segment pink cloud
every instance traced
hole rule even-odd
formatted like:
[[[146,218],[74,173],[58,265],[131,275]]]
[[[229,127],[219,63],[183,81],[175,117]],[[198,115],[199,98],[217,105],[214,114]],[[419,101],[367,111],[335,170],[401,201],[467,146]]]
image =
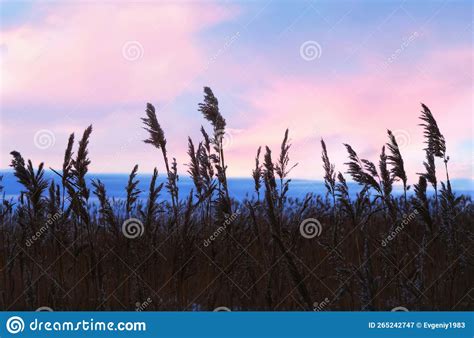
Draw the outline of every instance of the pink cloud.
[[[471,67],[473,54],[471,49],[461,48],[445,52],[434,52],[425,59],[408,63],[396,62],[382,72],[372,64],[368,64],[355,75],[328,77],[322,79],[311,77],[289,77],[276,74],[268,79],[267,86],[252,89],[248,94],[249,110],[245,113],[253,121],[234,141],[234,146],[241,149],[228,157],[229,161],[246,164],[248,168],[252,168],[252,160],[247,154],[255,152],[258,145],[268,144],[278,154],[284,130],[290,127],[290,135],[293,140],[292,159],[301,165],[293,171],[295,177],[322,178],[319,141],[322,137],[327,141],[331,157],[336,162],[338,170],[345,172],[346,151],[341,143],[350,143],[361,155],[377,163],[381,147],[387,140],[386,129],[391,129],[398,137],[406,163],[406,169],[411,177],[423,170],[422,163],[424,158],[422,130],[419,124],[420,101],[426,103],[432,110],[447,140],[448,151],[452,159],[451,170],[453,177],[472,177],[470,158],[465,157],[465,149],[459,148],[473,136],[471,120],[472,108],[471,98],[472,94],[471,79],[464,71]]]
[[[148,3],[111,5],[82,4],[70,4],[50,9],[43,21],[24,25],[2,32],[1,43],[7,51],[2,57],[2,99],[4,103],[20,103],[26,96],[35,103],[57,104],[86,102],[90,104],[109,102],[117,104],[152,98],[163,100],[170,99],[185,89],[186,85],[202,71],[208,60],[201,47],[198,35],[201,31],[235,15],[233,10],[209,4],[182,4],[162,3],[158,6]]]
[[[45,122],[45,126],[35,118],[24,122],[20,131],[12,121],[2,121],[2,139],[10,144],[1,153],[17,148],[36,161],[43,160],[54,166],[60,165],[68,134],[74,130],[78,136],[87,124],[93,122],[95,130],[91,142],[92,171],[123,172],[138,162],[142,171],[151,171],[154,166],[160,166],[159,154],[141,141],[146,137],[140,124],[145,102],[164,103],[157,105],[160,119],[167,136],[170,156],[175,156],[180,164],[180,172],[183,176],[187,169],[186,138],[189,134],[198,142],[201,119],[194,97],[204,84],[213,87],[228,123],[231,141],[226,150],[230,176],[249,176],[258,146],[270,145],[276,159],[285,129],[289,128],[293,146],[290,154],[292,161],[301,163],[293,173],[294,177],[322,179],[320,139],[325,138],[332,159],[340,171],[345,172],[346,151],[341,143],[351,143],[361,156],[377,162],[380,149],[387,140],[386,128],[396,131],[404,145],[402,151],[410,177],[423,170],[423,140],[418,118],[421,101],[431,107],[448,142],[453,177],[472,177],[472,164],[461,146],[472,139],[472,78],[464,71],[472,67],[472,48],[463,46],[448,49],[423,46],[423,55],[411,54],[423,41],[418,40],[386,67],[382,68],[383,60],[366,51],[357,56],[357,67],[345,72],[348,66],[323,60],[331,53],[324,53],[321,60],[306,62],[299,59],[298,48],[291,50],[282,46],[282,53],[290,53],[287,60],[294,60],[296,66],[285,71],[257,46],[252,47],[251,63],[235,56],[252,32],[242,31],[228,47],[205,51],[205,46],[219,47],[220,39],[202,39],[201,32],[236,16],[237,9],[203,4],[195,5],[92,5],[81,3],[81,6],[67,6],[51,11],[44,21],[21,26],[2,33],[1,44],[8,47],[2,58],[2,103],[20,107],[24,101],[76,111],[72,120],[62,116]],[[46,151],[38,151],[30,140],[39,128],[52,129],[56,134],[56,146]],[[138,41],[138,59],[130,62],[121,52],[125,44]],[[165,104],[182,97],[186,104],[194,102],[185,113],[184,108]],[[314,74],[318,61],[329,67],[319,76]],[[90,107],[98,110],[85,118],[78,115]],[[302,72],[301,64],[309,70]]]
[[[187,90],[187,86],[208,66],[210,56],[199,36],[202,32],[234,17],[239,13],[235,7],[211,4],[143,3],[98,4],[82,2],[51,7],[39,4],[35,5],[47,14],[42,20],[18,25],[2,31],[0,37],[1,55],[2,151],[0,168],[6,168],[9,162],[8,152],[16,148],[36,162],[43,161],[54,167],[59,167],[69,133],[75,131],[78,138],[87,124],[94,123],[94,130],[91,154],[94,160],[92,171],[123,171],[135,163],[137,150],[141,149],[145,164],[144,169],[150,172],[156,163],[151,164],[145,152],[150,151],[141,141],[144,137],[141,132],[140,119],[146,102],[163,103],[159,108],[161,115],[162,106]],[[40,129],[49,129],[55,134],[55,145],[45,150],[38,150],[33,141],[34,135]],[[19,118],[4,108],[22,111],[25,104],[39,109],[26,112]],[[130,150],[130,154],[109,151],[112,147]]]

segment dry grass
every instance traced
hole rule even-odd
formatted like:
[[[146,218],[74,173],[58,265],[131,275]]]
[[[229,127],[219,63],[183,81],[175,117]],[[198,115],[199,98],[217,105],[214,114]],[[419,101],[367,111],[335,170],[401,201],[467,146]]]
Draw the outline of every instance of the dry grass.
[[[361,158],[350,145],[346,145],[349,156],[347,175],[362,186],[357,198],[351,199],[345,177],[330,161],[326,144],[322,140],[324,177],[328,193],[325,197],[309,194],[303,199],[290,199],[286,195],[292,185],[288,175],[291,170],[289,131],[285,132],[279,155],[274,157],[267,146],[261,163],[261,147],[257,153],[255,167],[252,174],[256,186],[253,199],[240,202],[233,200],[228,188],[222,139],[226,125],[212,90],[205,87],[205,98],[199,109],[214,129],[210,135],[202,128],[203,139],[198,143],[188,141],[189,171],[196,189],[188,196],[179,197],[176,160],[168,161],[165,136],[152,105],[148,104],[143,122],[150,135],[146,142],[161,150],[167,177],[165,186],[157,184],[158,170],[154,172],[147,192],[138,191],[137,165],[131,172],[126,188],[127,199],[124,203],[111,201],[102,182],[96,180],[89,187],[86,177],[90,162],[87,149],[93,127],[86,128],[74,158],[74,134],[69,138],[61,177],[53,182],[46,181],[42,164],[36,169],[17,152],[12,152],[14,173],[25,190],[14,204],[4,199],[0,211],[0,309],[21,310],[48,306],[56,310],[132,310],[147,300],[146,310],[211,310],[222,305],[237,310],[311,310],[327,298],[330,302],[321,310],[389,310],[399,305],[412,310],[473,310],[472,295],[468,296],[474,276],[472,256],[473,214],[470,198],[453,194],[449,180],[445,141],[430,110],[423,104],[422,118],[427,141],[425,171],[415,182],[413,195],[405,193],[409,188],[402,156],[392,132],[388,131],[387,155],[383,146],[378,165]],[[145,234],[132,240],[123,235],[122,225],[128,218],[138,218],[143,224]],[[322,235],[310,239],[303,237],[299,225],[307,218],[317,218],[322,225]],[[446,181],[440,182],[436,179],[435,158],[441,158],[445,165]],[[400,197],[392,196],[392,185],[397,179],[403,183],[405,194]],[[428,182],[436,191],[434,198],[427,196]],[[94,205],[89,201],[92,192],[100,202]],[[144,203],[137,197],[146,192],[147,199]],[[161,198],[162,193],[170,194],[170,199]]]

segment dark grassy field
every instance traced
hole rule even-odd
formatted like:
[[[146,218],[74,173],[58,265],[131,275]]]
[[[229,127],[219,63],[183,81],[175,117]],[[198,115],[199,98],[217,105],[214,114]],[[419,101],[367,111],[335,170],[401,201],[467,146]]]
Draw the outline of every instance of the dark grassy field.
[[[405,173],[403,158],[393,134],[388,130],[388,139],[375,163],[359,157],[351,145],[345,145],[348,155],[347,167],[338,172],[331,162],[323,140],[322,162],[327,192],[325,196],[309,194],[303,199],[287,198],[292,183],[288,176],[291,170],[289,131],[285,132],[281,147],[275,154],[268,148],[258,150],[252,175],[255,182],[254,199],[238,202],[229,194],[223,145],[226,123],[219,111],[218,102],[209,88],[205,88],[205,98],[198,108],[213,129],[209,135],[202,127],[202,140],[196,144],[189,138],[189,173],[195,187],[188,196],[180,196],[176,160],[167,154],[165,136],[152,105],[148,104],[143,122],[149,133],[150,150],[162,153],[166,184],[158,184],[156,169],[146,192],[137,189],[137,165],[132,169],[126,189],[127,199],[123,202],[113,202],[99,179],[88,185],[86,179],[89,165],[88,146],[93,126],[86,129],[75,150],[75,136],[71,135],[65,154],[63,167],[54,180],[45,179],[43,163],[36,167],[13,150],[11,166],[24,191],[16,201],[3,199],[0,211],[0,310],[35,310],[41,306],[56,310],[212,310],[223,307],[233,310],[389,310],[400,307],[410,310],[474,310],[473,269],[473,210],[470,197],[456,195],[452,190],[448,174],[449,160],[444,139],[428,107],[422,106],[420,132],[424,132],[426,144],[425,172],[410,180]],[[356,181],[362,188],[356,198],[350,197],[346,180]],[[391,193],[394,181],[401,181],[405,193],[397,197]],[[435,189],[434,197],[427,197],[428,185]],[[138,200],[139,192],[147,194],[147,201]],[[99,201],[96,205],[89,201],[93,193]]]

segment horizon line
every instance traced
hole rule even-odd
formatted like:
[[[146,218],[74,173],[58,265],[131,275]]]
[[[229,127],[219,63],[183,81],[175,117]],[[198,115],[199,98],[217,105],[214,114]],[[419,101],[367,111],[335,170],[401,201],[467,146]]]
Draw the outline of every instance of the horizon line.
[[[86,175],[120,175],[129,176],[131,172],[93,172],[89,171]],[[287,179],[303,181],[311,181],[324,182],[324,179],[312,178],[288,177]],[[474,178],[463,177],[461,178],[450,178],[451,182],[464,180],[469,181],[474,185]],[[254,180],[250,175],[248,176],[228,176],[227,179],[247,179]],[[0,173],[9,172],[13,174],[14,170],[10,168],[6,169],[4,168],[0,168]],[[154,172],[137,172],[137,175],[152,175]],[[352,179],[349,174],[347,181],[349,183],[360,184]],[[184,174],[179,174],[178,172],[178,176],[192,179],[188,173]],[[166,177],[166,172],[158,172],[158,178],[162,177]],[[43,171],[54,174],[54,171],[48,168]],[[396,186],[403,184],[397,181],[392,183]],[[347,174],[346,172],[342,174]]]

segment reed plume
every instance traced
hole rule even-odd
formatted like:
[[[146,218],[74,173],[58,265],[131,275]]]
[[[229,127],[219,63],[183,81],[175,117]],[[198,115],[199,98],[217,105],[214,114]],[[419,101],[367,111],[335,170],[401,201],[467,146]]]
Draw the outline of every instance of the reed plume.
[[[448,169],[447,165],[449,158],[446,153],[446,144],[444,136],[441,133],[438,126],[436,121],[433,115],[428,107],[422,103],[422,110],[420,118],[424,123],[420,124],[423,128],[427,146],[425,150],[433,155],[431,156],[442,158],[445,165],[447,184],[450,185]],[[433,169],[434,167],[434,159],[433,161]]]
[[[65,153],[63,162],[62,179],[63,185],[65,185],[65,182],[71,178],[71,171],[73,166],[73,162],[72,158],[73,154],[74,136],[73,132],[69,137],[67,147]]]
[[[433,115],[428,107],[422,103],[422,110],[420,118],[424,123],[420,124],[424,129],[424,135],[426,139],[427,149],[435,156],[444,159],[446,158],[446,149],[445,138],[441,133],[438,126],[436,121]]]
[[[433,221],[431,217],[429,207],[429,203],[426,192],[427,188],[427,180],[424,176],[419,176],[419,183],[414,185],[415,195],[413,202],[414,207],[418,212],[424,222],[429,230],[432,231],[433,227]]]
[[[93,180],[91,185],[95,188],[94,193],[98,197],[100,207],[99,212],[101,214],[102,224],[106,226],[116,235],[118,234],[118,227],[113,208],[107,196],[105,185],[99,180]]]
[[[226,122],[219,110],[219,106],[217,98],[214,95],[210,87],[204,87],[204,91],[205,95],[204,98],[204,102],[199,104],[199,110],[203,115],[212,125],[215,131],[221,132],[221,135],[216,135],[216,141],[222,137],[222,131],[224,131],[226,126]]]
[[[399,179],[401,180],[403,184],[405,204],[407,200],[407,178],[404,166],[404,162],[397,142],[395,137],[391,131],[387,129],[387,133],[389,138],[389,143],[386,144],[391,154],[387,156],[388,162],[391,166],[390,171],[394,180]]]
[[[293,166],[289,167],[289,151],[291,147],[291,143],[289,141],[289,131],[290,130],[286,129],[283,140],[280,147],[280,155],[277,162],[274,167],[275,171],[278,176],[280,180],[280,186],[279,203],[280,209],[282,212],[285,198],[289,188],[289,184],[291,181],[291,179],[286,179],[291,170],[296,167],[298,163],[294,164]]]
[[[330,162],[327,151],[326,145],[323,139],[321,139],[322,153],[323,168],[325,173],[324,178],[325,187],[326,187],[328,193],[332,196],[334,205],[335,205],[336,182],[336,180],[335,165]]]
[[[158,171],[155,167],[152,176],[149,187],[148,197],[146,206],[145,223],[145,228],[149,229],[155,220],[156,216],[158,212],[158,207],[157,200],[161,191],[163,187],[163,183],[156,185],[156,183],[158,176]]]
[[[338,181],[336,185],[336,195],[338,199],[339,204],[343,206],[343,211],[344,209],[346,213],[351,214],[352,210],[351,206],[351,202],[349,193],[349,189],[346,180],[341,172],[338,172],[338,173],[337,177]]]
[[[383,146],[381,151],[379,163],[380,178],[382,186],[383,192],[383,199],[391,215],[393,220],[394,220],[395,211],[394,208],[391,195],[393,187],[393,183],[394,179],[390,173],[387,164],[387,156],[385,152],[385,146]]]
[[[425,149],[426,155],[426,161],[422,162],[425,168],[425,172],[423,173],[419,173],[417,174],[423,176],[426,180],[428,182],[431,184],[435,192],[435,200],[436,210],[438,207],[438,190],[436,172],[435,159],[433,154],[429,149]]]
[[[198,146],[198,151],[196,152],[194,144],[191,138],[188,136],[188,150],[187,152],[190,158],[190,162],[188,165],[188,172],[193,181],[199,199],[202,193],[203,188],[203,184],[202,179],[200,173],[199,150],[202,146],[201,142]]]
[[[141,119],[145,125],[144,129],[149,132],[149,138],[143,141],[148,144],[150,144],[156,148],[161,150],[167,173],[167,188],[171,196],[172,205],[174,214],[177,221],[178,215],[178,207],[177,192],[178,190],[176,182],[177,178],[177,174],[170,169],[169,161],[168,159],[166,147],[167,142],[165,136],[164,132],[161,126],[158,121],[156,114],[155,107],[151,103],[147,103],[146,113],[147,117]]]
[[[125,187],[126,193],[126,205],[125,209],[126,213],[126,217],[129,218],[131,214],[133,208],[141,192],[137,187],[140,181],[136,179],[137,174],[138,170],[138,165],[135,165],[130,174],[128,180],[127,186]]]
[[[356,182],[360,184],[375,189],[381,196],[382,192],[379,184],[373,176],[376,172],[375,167],[370,161],[366,160],[361,160],[351,146],[347,144],[344,144],[348,152],[350,161],[345,163],[348,167],[347,173],[351,175],[351,176]],[[365,171],[369,168],[369,173]]]
[[[213,127],[214,136],[211,141],[213,144],[216,155],[209,157],[214,160],[219,186],[219,205],[218,212],[219,214],[223,213],[232,214],[232,209],[228,187],[226,171],[227,171],[227,167],[225,161],[223,145],[223,139],[225,135],[226,120],[223,117],[219,110],[219,106],[218,101],[209,87],[204,87],[204,102],[198,104],[198,110],[203,114],[204,118],[210,122]]]
[[[389,144],[382,146],[377,164],[359,157],[351,146],[345,145],[349,156],[347,173],[359,186],[354,188],[330,161],[325,141],[321,140],[326,197],[309,192],[304,196],[290,196],[290,147],[289,130],[285,132],[278,157],[273,158],[271,148],[258,148],[252,173],[252,184],[257,195],[230,200],[226,192],[227,181],[222,138],[226,122],[220,113],[217,100],[210,89],[205,89],[205,97],[199,108],[214,130],[211,136],[201,127],[202,138],[196,144],[188,137],[188,172],[195,186],[185,195],[179,196],[177,161],[166,153],[166,140],[153,107],[149,105],[143,122],[149,137],[146,141],[163,152],[167,170],[164,184],[158,181],[158,169],[154,169],[145,195],[139,190],[138,165],[131,170],[125,187],[126,201],[109,196],[105,182],[95,179],[89,184],[89,143],[92,127],[85,129],[76,152],[74,133],[68,138],[60,181],[50,180],[41,163],[37,169],[17,152],[12,152],[12,171],[21,185],[20,197],[8,199],[0,183],[0,279],[8,292],[0,292],[0,310],[33,310],[44,304],[59,310],[133,310],[145,300],[153,299],[147,310],[211,310],[223,304],[233,310],[307,310],[327,295],[329,299],[326,310],[387,310],[404,303],[411,309],[465,310],[470,306],[465,300],[474,277],[466,251],[472,239],[470,228],[473,216],[470,196],[456,196],[450,183],[436,180],[435,158],[447,159],[442,136],[427,142],[424,172],[420,174],[408,201],[393,192],[394,181],[406,178],[404,163],[393,134],[389,133]],[[142,219],[145,231],[142,237],[131,239],[119,230],[124,216]],[[315,217],[322,224],[322,231],[314,236],[303,231],[302,224]],[[435,189],[440,184],[439,208],[433,208],[434,197],[427,192],[429,184]],[[431,133],[440,132],[431,116],[426,118]],[[171,202],[159,199],[162,189],[169,190]],[[97,199],[89,197],[89,186]],[[64,203],[66,192],[71,202]],[[262,186],[265,194],[260,201]]]
[[[76,157],[71,163],[72,165],[72,169],[71,173],[74,180],[75,186],[79,188],[78,193],[87,201],[89,197],[89,190],[88,190],[85,178],[88,171],[88,168],[91,162],[88,156],[89,154],[88,149],[89,139],[92,132],[92,124],[84,131],[82,138],[79,142],[79,145]]]
[[[14,174],[18,181],[26,190],[21,193],[26,195],[28,202],[28,208],[31,220],[31,225],[35,230],[38,218],[41,214],[42,211],[45,206],[42,195],[48,187],[48,183],[44,177],[44,163],[40,163],[36,171],[36,173],[31,160],[28,160],[27,165],[19,152],[13,151],[10,153],[13,158],[10,166],[14,169]]]
[[[337,238],[338,231],[338,227],[336,197],[336,180],[335,165],[331,163],[328,155],[326,145],[323,139],[321,139],[322,153],[322,158],[324,173],[325,173],[324,178],[324,182],[327,192],[326,196],[331,195],[332,199],[333,207],[332,206],[333,212],[333,244],[336,248],[338,241],[338,236]]]
[[[252,171],[252,177],[254,181],[254,187],[255,191],[257,194],[257,201],[261,200],[260,199],[260,193],[262,174],[263,174],[262,165],[260,164],[260,160],[261,146],[257,149],[257,153],[255,159],[255,167]]]

